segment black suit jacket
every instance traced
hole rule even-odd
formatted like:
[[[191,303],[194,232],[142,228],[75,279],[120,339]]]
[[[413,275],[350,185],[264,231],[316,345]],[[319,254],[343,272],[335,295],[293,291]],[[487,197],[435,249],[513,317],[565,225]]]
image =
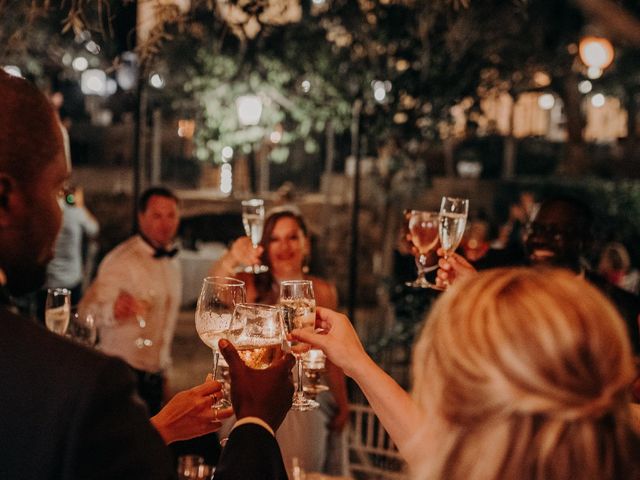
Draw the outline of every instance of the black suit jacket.
[[[9,480],[132,479],[160,480],[174,478],[175,474],[167,447],[148,420],[145,408],[134,393],[135,383],[130,369],[121,361],[76,345],[46,330],[38,324],[10,312],[4,307],[0,307],[0,478]]]
[[[640,333],[638,320],[640,315],[640,297],[616,286],[609,282],[603,277],[591,271],[587,271],[585,275],[586,279],[598,288],[616,307],[621,316],[625,322],[634,353],[636,355],[640,355]]]
[[[280,450],[276,440],[265,428],[255,424],[244,424],[234,429],[229,436],[228,442],[223,450],[215,472],[214,480],[284,480],[288,479]]]

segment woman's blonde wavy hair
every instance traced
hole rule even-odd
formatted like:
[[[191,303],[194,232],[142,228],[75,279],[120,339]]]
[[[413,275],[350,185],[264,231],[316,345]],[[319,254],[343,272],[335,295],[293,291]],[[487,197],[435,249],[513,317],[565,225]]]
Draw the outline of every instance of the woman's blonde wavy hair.
[[[443,480],[542,479],[638,479],[638,436],[629,428],[628,388],[635,375],[630,344],[621,318],[609,301],[595,288],[572,273],[562,270],[513,268],[488,271],[452,287],[434,306],[414,352],[414,395],[426,411],[436,413],[446,426],[437,441],[438,450],[414,470],[418,478]]]

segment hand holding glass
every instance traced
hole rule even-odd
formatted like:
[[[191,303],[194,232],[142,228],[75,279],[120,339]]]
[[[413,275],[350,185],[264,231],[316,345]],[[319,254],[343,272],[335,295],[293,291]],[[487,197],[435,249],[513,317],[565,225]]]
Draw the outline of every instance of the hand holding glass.
[[[444,258],[447,259],[449,255],[455,251],[459,245],[464,234],[465,230],[468,213],[468,199],[463,198],[443,197],[440,211],[439,234],[440,242],[444,252]],[[448,284],[446,281],[444,286],[438,288],[442,290],[447,288]]]
[[[219,365],[223,359],[220,355],[218,341],[222,338],[226,338],[232,315],[236,305],[245,301],[245,285],[243,281],[228,277],[206,277],[203,281],[203,285],[197,303],[195,315],[196,329],[201,339],[213,351],[213,378],[216,379]],[[230,403],[228,399],[222,398],[212,406],[219,409],[229,407]]]
[[[440,210],[439,235],[441,245],[445,252],[445,259],[451,253],[456,250],[464,234],[468,213],[468,199],[463,198],[443,197]]]
[[[307,280],[282,281],[281,286],[279,304],[285,316],[284,323],[288,332],[297,328],[315,328],[315,318],[316,306],[312,282]],[[292,410],[305,411],[318,408],[320,404],[309,398],[305,397],[303,388],[304,368],[302,354],[310,350],[310,345],[299,341],[291,340],[291,349],[297,361],[297,385],[292,405]]]
[[[264,219],[265,215],[264,202],[261,198],[242,201],[242,219],[245,232],[251,240],[254,249],[258,247],[263,233]],[[268,271],[268,267],[264,265],[254,264],[244,269],[248,273],[252,273],[256,274]]]
[[[255,369],[266,369],[276,360],[283,356],[283,345],[286,343],[280,308],[268,305],[245,303],[239,303],[235,308],[226,338],[235,346],[240,357],[248,367]]]

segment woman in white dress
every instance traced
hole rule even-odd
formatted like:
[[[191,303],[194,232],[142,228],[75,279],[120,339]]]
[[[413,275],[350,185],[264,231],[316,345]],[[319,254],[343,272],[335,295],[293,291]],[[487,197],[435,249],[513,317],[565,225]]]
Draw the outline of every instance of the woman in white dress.
[[[247,302],[253,303],[278,304],[280,283],[284,280],[308,279],[312,281],[317,306],[335,309],[338,305],[337,291],[333,284],[307,273],[306,263],[310,250],[309,236],[305,223],[299,214],[290,210],[279,210],[270,214],[265,221],[262,240],[258,248],[254,249],[248,236],[236,240],[228,251],[213,266],[209,274],[219,276],[232,276],[245,282],[247,293]],[[346,444],[344,433],[349,413],[345,378],[341,369],[327,361],[326,381],[330,390],[318,395],[319,409],[305,412],[291,411],[277,432],[277,437],[290,477],[294,460],[305,470],[341,475],[345,473]],[[268,272],[257,274],[235,273],[238,266],[261,263],[270,267]]]

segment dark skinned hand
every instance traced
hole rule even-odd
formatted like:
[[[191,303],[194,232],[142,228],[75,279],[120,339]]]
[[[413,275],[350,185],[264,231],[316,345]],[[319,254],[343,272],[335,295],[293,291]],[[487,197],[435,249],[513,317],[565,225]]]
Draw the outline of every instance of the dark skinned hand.
[[[220,351],[229,365],[231,384],[231,399],[237,420],[247,417],[257,417],[265,421],[275,431],[281,424],[291,406],[294,390],[291,371],[295,363],[294,357],[289,353],[277,360],[267,369],[259,370],[248,367],[240,358],[235,348],[229,341],[223,339],[219,341]]]

